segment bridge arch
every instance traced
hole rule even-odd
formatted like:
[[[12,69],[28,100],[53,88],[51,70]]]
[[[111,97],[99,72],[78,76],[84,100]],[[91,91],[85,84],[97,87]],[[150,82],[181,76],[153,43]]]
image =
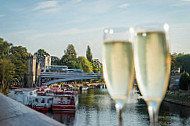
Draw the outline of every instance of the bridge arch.
[[[87,77],[83,78],[80,77],[76,78],[71,78],[59,79],[53,80],[46,82],[47,87],[48,86],[52,84],[62,82],[76,80],[82,80],[95,79],[104,79],[101,77]]]
[[[103,79],[102,74],[93,74],[89,73],[71,74],[54,73],[49,73],[45,72],[47,73],[42,73],[40,76],[39,80],[40,82],[41,78],[54,78],[54,80],[51,80],[44,83],[48,86],[52,84],[66,81],[78,80],[82,80],[95,79]],[[39,83],[39,86],[41,86],[41,83]]]

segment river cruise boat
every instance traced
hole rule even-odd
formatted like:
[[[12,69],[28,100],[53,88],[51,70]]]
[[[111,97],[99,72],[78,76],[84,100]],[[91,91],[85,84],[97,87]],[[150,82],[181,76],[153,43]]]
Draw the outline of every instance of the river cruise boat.
[[[15,100],[16,101],[21,103],[27,106],[31,107],[32,103],[32,99],[37,96],[37,91],[36,89],[26,88],[19,88],[21,89],[16,89],[9,91],[8,96],[9,97]]]
[[[68,87],[64,90],[61,90],[60,87],[47,88],[41,87],[39,87],[35,89],[30,89],[24,88],[11,90],[8,95],[9,97],[19,102],[36,110],[44,110],[46,111],[50,109],[55,110],[76,110],[78,103],[78,93],[71,88],[73,87]]]
[[[71,88],[72,87],[67,87],[65,91],[60,91],[54,92],[53,100],[52,109],[53,110],[67,110],[65,111],[71,110],[75,110],[77,109],[78,101],[78,93]]]

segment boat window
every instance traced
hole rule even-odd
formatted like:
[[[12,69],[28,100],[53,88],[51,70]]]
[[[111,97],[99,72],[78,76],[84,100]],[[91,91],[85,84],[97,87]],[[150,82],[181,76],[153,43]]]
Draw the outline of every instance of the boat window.
[[[15,94],[23,94],[23,92],[21,91],[15,91]]]
[[[43,98],[42,97],[41,103],[45,103],[45,99]]]
[[[61,102],[63,99],[64,98],[61,98]]]
[[[36,99],[35,99],[37,103],[38,101],[37,97]]]

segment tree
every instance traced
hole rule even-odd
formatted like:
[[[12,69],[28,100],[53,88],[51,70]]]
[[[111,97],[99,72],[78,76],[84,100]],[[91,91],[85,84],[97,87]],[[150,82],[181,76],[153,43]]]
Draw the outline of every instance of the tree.
[[[92,54],[89,44],[87,47],[86,53],[86,57],[88,60],[88,61],[92,63],[93,62],[92,58]]]
[[[188,86],[190,85],[190,78],[188,73],[184,71],[181,75],[180,78],[179,85],[180,89],[184,90],[188,90]]]
[[[27,57],[28,55],[27,50],[25,47],[19,46],[14,46],[6,41],[4,41],[1,37],[0,39],[0,77],[1,89],[4,94],[7,89],[8,89],[10,82],[12,82],[16,80],[21,82],[24,77],[24,73],[25,75],[27,72]]]
[[[17,78],[19,82],[20,81],[23,79],[23,75],[27,73],[27,55],[28,57],[27,49],[25,47],[19,46],[12,46],[10,52],[10,57],[11,61],[15,66],[15,73],[14,78]]]
[[[7,42],[8,41],[4,41],[1,37],[0,40],[0,58],[4,59],[2,58],[8,58],[9,56],[9,54],[12,44]]]
[[[73,45],[71,44],[70,43],[65,51],[64,49],[64,54],[61,59],[60,62],[61,65],[67,65],[69,68],[68,63],[72,61],[76,61],[77,54]]]
[[[172,71],[177,67],[176,60],[176,59],[174,55],[171,55],[171,71]]]
[[[100,73],[103,73],[103,67],[100,68]]]
[[[178,65],[181,69],[182,72],[185,71],[189,73],[190,73],[190,64],[189,66],[190,60],[190,54],[178,54],[177,58],[176,56],[176,61]]]
[[[68,61],[67,65],[69,69],[82,69],[82,68],[81,64],[77,63],[77,61],[75,60],[71,60],[73,61]]]
[[[43,49],[38,49],[38,51],[33,54],[40,57],[45,56],[50,56],[49,53],[48,53]]]
[[[77,56],[77,54],[73,45],[71,44],[69,44],[66,50],[64,50],[65,55],[67,55],[70,61],[71,60],[75,60]]]
[[[88,73],[92,73],[93,72],[93,68],[91,64],[85,57],[81,56],[80,55],[77,59],[77,62],[79,66],[83,69],[83,72]]]
[[[99,68],[98,67],[100,66],[96,65],[98,64],[92,63],[93,68],[93,72],[96,73],[100,72],[99,71]]]
[[[1,92],[4,93],[6,93],[6,91],[9,87],[10,81],[13,80],[14,75],[15,71],[15,67],[13,63],[11,63],[11,60],[7,59],[3,58],[5,59],[0,59],[0,74],[1,86],[2,84],[1,88]]]
[[[59,58],[55,56],[51,56],[51,64],[54,65],[59,65],[60,63],[60,59]]]

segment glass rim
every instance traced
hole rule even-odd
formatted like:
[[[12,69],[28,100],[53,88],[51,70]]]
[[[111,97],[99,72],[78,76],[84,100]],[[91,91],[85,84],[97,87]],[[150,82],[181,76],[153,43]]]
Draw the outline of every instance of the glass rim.
[[[107,41],[105,42],[114,41],[132,41],[132,36],[134,33],[134,28],[132,27],[111,27],[109,28],[105,28],[103,32],[104,32],[104,36],[103,38],[104,42]]]
[[[104,28],[103,31],[105,34],[111,34],[123,32],[130,32],[131,29],[135,29],[132,27],[106,27],[108,28]]]
[[[134,28],[136,33],[137,32],[150,32],[155,31],[168,32],[169,31],[169,27],[168,23],[145,23],[143,24],[136,25]]]

